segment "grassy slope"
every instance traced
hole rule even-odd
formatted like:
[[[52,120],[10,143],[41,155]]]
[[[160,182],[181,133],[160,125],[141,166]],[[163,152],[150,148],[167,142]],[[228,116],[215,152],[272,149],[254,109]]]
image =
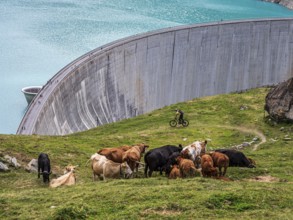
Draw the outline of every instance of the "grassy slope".
[[[182,219],[235,219],[263,219],[267,218],[276,219],[290,219],[292,215],[293,181],[292,142],[282,140],[287,135],[292,138],[292,125],[286,124],[270,125],[264,122],[263,113],[264,97],[268,90],[263,88],[239,94],[222,95],[198,99],[157,110],[149,114],[116,123],[103,126],[89,131],[62,137],[0,135],[0,152],[16,156],[23,163],[27,163],[41,152],[47,152],[50,156],[54,172],[60,174],[67,164],[76,164],[80,166],[76,173],[78,182],[75,186],[50,189],[38,179],[36,174],[27,173],[21,169],[12,171],[8,173],[0,173],[0,219],[86,219],[127,219],[147,219],[151,218]],[[236,145],[246,141],[251,141],[255,135],[236,130],[241,127],[260,130],[266,136],[267,142],[259,146],[255,152],[250,146],[244,150],[245,154],[257,161],[257,169],[229,168],[227,175],[236,181],[226,182],[198,177],[190,179],[170,180],[163,176],[156,175],[150,179],[140,178],[125,180],[110,180],[106,182],[92,182],[90,166],[85,164],[91,154],[102,148],[143,142],[148,143],[152,149],[167,144],[180,144],[187,145],[195,140],[209,139],[208,150]],[[168,123],[173,117],[175,107],[181,108],[190,122],[189,128],[170,128]],[[260,175],[269,175],[279,178],[280,181],[271,183],[251,182],[245,180]],[[246,110],[240,110],[241,105],[248,106]],[[140,177],[144,176],[141,170]],[[280,127],[285,127],[281,132]]]

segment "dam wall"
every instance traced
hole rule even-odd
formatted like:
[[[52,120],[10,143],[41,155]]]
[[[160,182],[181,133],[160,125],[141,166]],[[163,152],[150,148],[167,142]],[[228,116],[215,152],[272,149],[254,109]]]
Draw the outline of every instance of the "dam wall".
[[[263,19],[261,20],[251,20],[190,25],[164,29],[136,35],[113,42],[98,48],[82,56],[66,66],[50,79],[30,105],[18,129],[17,134],[63,135],[86,130],[105,124],[140,115],[162,107],[200,97],[233,92],[279,83],[293,76],[293,19]]]

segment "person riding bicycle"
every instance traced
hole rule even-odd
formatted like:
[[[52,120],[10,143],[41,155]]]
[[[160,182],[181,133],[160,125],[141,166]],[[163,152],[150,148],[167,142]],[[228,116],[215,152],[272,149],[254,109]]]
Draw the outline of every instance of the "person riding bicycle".
[[[174,110],[176,111],[176,118],[178,114],[179,116],[179,124],[182,124],[183,123],[183,119],[184,113],[182,110],[178,109]]]

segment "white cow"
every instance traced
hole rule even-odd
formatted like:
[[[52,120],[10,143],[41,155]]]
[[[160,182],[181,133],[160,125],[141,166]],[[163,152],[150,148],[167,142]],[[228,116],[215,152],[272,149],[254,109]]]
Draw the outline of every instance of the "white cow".
[[[126,162],[121,163],[117,163],[110,160],[105,157],[105,156],[95,153],[95,154],[91,156],[92,164],[93,176],[93,180],[95,180],[97,175],[100,179],[106,180],[106,178],[128,178],[132,175],[132,171],[129,166]]]
[[[64,175],[63,175],[56,179],[51,180],[50,185],[50,187],[55,188],[62,185],[74,185],[76,182],[76,178],[74,173],[77,166],[74,166],[70,165],[65,168]]]
[[[187,152],[189,159],[190,159],[194,162],[198,169],[200,163],[200,159],[201,155],[203,155],[206,151],[207,141],[196,141],[191,144],[183,148],[181,152],[183,153],[183,154]]]

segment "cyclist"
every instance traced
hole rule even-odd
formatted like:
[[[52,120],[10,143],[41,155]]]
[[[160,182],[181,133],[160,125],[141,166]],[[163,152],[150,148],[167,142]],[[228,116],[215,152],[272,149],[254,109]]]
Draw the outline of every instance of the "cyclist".
[[[182,124],[183,123],[183,119],[184,113],[182,110],[178,109],[174,110],[176,111],[176,118],[178,114],[179,116],[179,124]]]

